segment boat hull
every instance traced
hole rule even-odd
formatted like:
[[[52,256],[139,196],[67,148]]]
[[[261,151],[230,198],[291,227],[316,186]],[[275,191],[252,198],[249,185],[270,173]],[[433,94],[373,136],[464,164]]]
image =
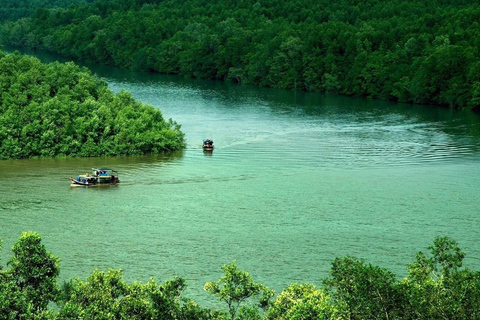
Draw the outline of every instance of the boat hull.
[[[89,179],[88,181],[87,179],[79,180],[75,179],[71,177],[69,178],[71,182],[71,186],[91,186],[96,185],[96,181],[94,180]]]
[[[80,180],[75,179],[71,177],[70,176],[71,185],[72,187],[83,186],[89,186],[110,185],[114,185],[120,182],[117,177],[114,180],[110,179],[100,179],[96,178]]]

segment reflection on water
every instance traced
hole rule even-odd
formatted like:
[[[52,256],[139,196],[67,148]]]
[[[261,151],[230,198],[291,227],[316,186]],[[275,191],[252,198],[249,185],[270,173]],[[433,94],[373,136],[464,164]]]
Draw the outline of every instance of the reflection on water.
[[[211,149],[212,150],[207,149],[203,149],[203,151],[204,155],[208,156],[212,156],[213,154],[213,150]]]
[[[138,99],[161,109],[166,118],[172,118],[181,124],[188,144],[185,151],[171,154],[130,157],[70,159],[37,159],[0,162],[0,237],[8,249],[24,230],[35,230],[41,234],[49,250],[61,257],[61,278],[66,279],[74,276],[85,277],[94,269],[123,268],[126,279],[145,281],[151,276],[161,281],[176,275],[186,276],[189,296],[202,303],[209,299],[202,289],[204,283],[220,277],[220,266],[236,259],[240,268],[248,270],[255,278],[278,291],[295,281],[319,284],[326,275],[335,256],[354,255],[405,276],[406,264],[413,261],[415,253],[426,248],[438,234],[455,238],[467,254],[466,266],[480,268],[478,192],[480,150],[479,115],[434,107],[415,106],[310,93],[282,91],[126,71],[121,69],[92,66],[98,75],[106,78],[113,91],[128,90]],[[70,188],[68,178],[98,166],[111,167],[119,171],[121,185],[105,188]],[[201,142],[205,136],[215,140],[215,152],[204,153]],[[0,256],[4,262],[10,253],[5,249]]]
[[[44,177],[46,174],[52,177],[57,175],[62,176],[66,174],[74,175],[85,172],[91,172],[92,168],[97,167],[111,167],[122,173],[123,170],[133,171],[161,167],[170,163],[174,163],[182,159],[184,151],[179,151],[166,154],[159,154],[139,156],[102,157],[80,158],[36,159],[10,160],[0,162],[0,179],[29,177],[33,178],[38,177]]]

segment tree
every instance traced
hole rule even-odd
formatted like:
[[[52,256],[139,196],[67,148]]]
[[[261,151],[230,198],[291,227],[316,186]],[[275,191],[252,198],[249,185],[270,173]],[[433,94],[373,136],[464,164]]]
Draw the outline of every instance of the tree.
[[[311,320],[334,319],[341,319],[343,310],[338,310],[343,306],[341,303],[334,305],[331,301],[331,299],[323,289],[317,289],[313,284],[301,284],[293,283],[283,290],[275,300],[270,308],[266,317],[267,320],[287,320],[294,319]]]
[[[95,269],[85,282],[78,279],[74,279],[66,284],[62,292],[61,310],[59,314],[61,319],[76,319],[80,318],[93,319],[190,319],[189,316],[194,315],[199,319],[209,319],[210,314],[189,300],[182,299],[181,295],[186,286],[184,279],[176,277],[172,280],[165,281],[162,285],[158,285],[153,279],[146,283],[137,283],[129,284],[123,280],[122,270],[109,269],[106,273]]]
[[[56,279],[59,273],[59,258],[47,251],[45,247],[41,242],[41,238],[36,232],[24,232],[20,238],[14,245],[12,249],[13,253],[13,257],[9,260],[7,264],[10,268],[0,273],[0,313],[8,318],[28,318],[34,315],[46,317],[49,313],[47,309],[48,304],[57,300],[58,289]]]
[[[399,314],[397,297],[398,295],[395,286],[395,275],[387,270],[364,262],[363,260],[351,257],[336,258],[332,264],[332,268],[330,272],[331,276],[324,281],[327,290],[332,296],[336,304],[345,304],[348,309],[348,317],[352,319],[391,319]]]
[[[205,284],[204,289],[210,294],[217,296],[220,301],[223,301],[227,304],[230,316],[232,320],[234,319],[241,305],[249,299],[259,296],[258,306],[262,308],[267,308],[274,293],[274,291],[259,283],[254,282],[249,273],[241,270],[238,270],[236,260],[231,263],[223,266],[222,267],[224,274],[217,282],[212,281]]]
[[[8,55],[0,54],[0,88],[2,92],[0,99],[0,159],[19,158],[69,156],[73,157],[86,156],[141,154],[156,153],[181,149],[185,146],[183,135],[178,124],[171,120],[166,121],[159,110],[136,101],[129,93],[124,91],[115,94],[109,90],[105,81],[94,76],[85,68],[81,68],[73,63],[55,63],[47,65],[34,58],[16,53]]]
[[[403,298],[404,314],[411,318],[434,319],[477,319],[480,315],[480,273],[466,269],[461,269],[465,255],[461,250],[456,241],[447,237],[436,237],[433,244],[428,247],[430,255],[419,252],[416,256],[416,261],[408,266],[409,276],[399,284]]]
[[[297,0],[260,2],[255,0],[227,2],[223,1],[186,0],[180,4],[174,0],[93,1],[89,0],[4,0],[5,4],[0,10],[0,18],[26,18],[4,22],[0,29],[2,41],[14,45],[45,49],[73,58],[155,72],[178,73],[191,77],[211,78],[280,88],[330,92],[375,98],[447,105],[454,107],[476,107],[474,81],[466,81],[466,72],[478,59],[478,35],[480,31],[478,1],[472,0],[454,1],[450,0],[434,1],[427,6],[423,1],[372,0],[358,1]],[[402,57],[402,61],[393,60],[389,57]]]

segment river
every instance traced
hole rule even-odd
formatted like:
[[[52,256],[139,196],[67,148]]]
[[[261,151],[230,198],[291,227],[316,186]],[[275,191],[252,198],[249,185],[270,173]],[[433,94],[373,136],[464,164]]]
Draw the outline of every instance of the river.
[[[136,99],[160,109],[166,118],[172,118],[182,125],[188,146],[184,151],[166,155],[105,158],[20,160],[0,162],[0,236],[3,240],[2,265],[11,255],[10,248],[24,230],[39,232],[48,250],[61,258],[61,280],[77,277],[84,279],[95,269],[121,268],[127,281],[146,281],[153,276],[159,283],[178,274],[187,280],[187,295],[201,304],[216,300],[203,291],[203,283],[221,277],[221,266],[236,260],[240,269],[249,271],[253,278],[279,292],[294,281],[318,284],[327,276],[334,258],[351,255],[391,270],[401,277],[406,275],[406,264],[413,262],[416,253],[431,244],[435,236],[447,235],[458,241],[466,253],[465,266],[480,268],[480,208],[478,195],[480,176],[480,117],[475,114],[428,106],[408,105],[319,94],[277,90],[135,72],[114,68],[89,65],[91,69],[106,80],[113,91],[129,90]],[[121,182],[117,187],[71,188],[67,177],[91,171],[96,165],[117,168]],[[201,145],[203,137],[215,140],[215,151],[204,155]],[[56,57],[36,53],[45,62]]]

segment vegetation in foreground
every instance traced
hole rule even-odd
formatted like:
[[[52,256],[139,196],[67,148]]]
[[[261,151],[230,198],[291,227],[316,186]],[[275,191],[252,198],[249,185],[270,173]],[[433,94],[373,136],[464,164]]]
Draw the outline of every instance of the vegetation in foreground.
[[[38,59],[16,53],[6,55],[0,51],[0,159],[14,159],[36,157],[81,157],[148,154],[181,149],[185,146],[184,137],[179,125],[170,119],[166,121],[159,110],[137,101],[126,91],[115,94],[108,89],[106,82],[93,75],[85,68],[81,68],[73,63],[63,63],[43,64]]]
[[[383,0],[316,0],[247,0],[243,1],[165,0],[105,0],[84,4],[75,4],[63,9],[38,9],[30,17],[2,23],[1,41],[12,45],[51,51],[71,58],[156,72],[182,74],[187,76],[257,84],[261,86],[326,92],[396,101],[445,105],[450,107],[476,109],[480,108],[480,64],[479,60],[480,8],[477,0]]]
[[[462,267],[463,253],[455,241],[446,237],[437,237],[429,248],[429,253],[418,252],[413,263],[408,265],[408,276],[400,281],[390,271],[353,257],[338,258],[333,262],[329,277],[324,279],[320,287],[310,284],[293,283],[277,295],[263,284],[254,282],[248,273],[238,269],[236,262],[222,267],[224,274],[219,280],[205,283],[205,291],[226,304],[223,310],[203,308],[193,301],[182,296],[186,285],[184,279],[176,277],[161,284],[152,279],[146,283],[127,283],[123,279],[121,270],[95,271],[85,280],[73,279],[59,287],[57,283],[59,272],[59,258],[46,250],[39,235],[33,232],[25,232],[12,248],[13,256],[7,263],[8,268],[0,271],[0,319],[233,319],[313,319],[480,319],[480,272]]]

